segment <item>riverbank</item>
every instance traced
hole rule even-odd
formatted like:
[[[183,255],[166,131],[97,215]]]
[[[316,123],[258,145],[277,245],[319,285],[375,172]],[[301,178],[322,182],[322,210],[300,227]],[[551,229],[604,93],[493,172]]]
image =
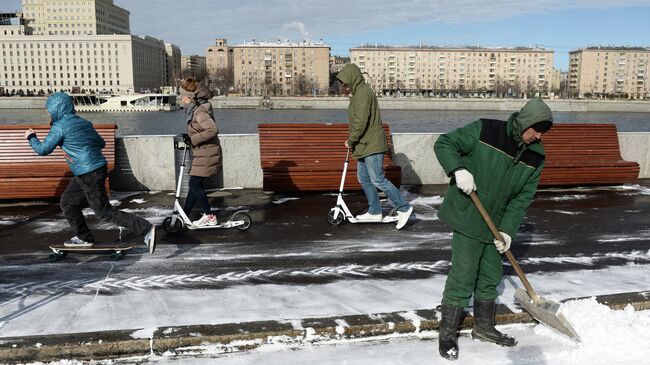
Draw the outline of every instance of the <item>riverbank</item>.
[[[386,110],[447,110],[470,111],[515,111],[521,108],[527,100],[523,99],[518,99],[432,98],[403,98],[379,98],[380,108]],[[560,99],[556,100],[545,100],[554,112],[650,112],[650,101],[614,100],[577,100]],[[271,97],[272,108],[286,110],[325,109],[348,109],[348,99],[344,97]],[[214,108],[225,109],[257,109],[261,100],[261,97],[216,97],[211,100]],[[6,97],[0,99],[0,109],[39,109],[44,107],[46,97]]]

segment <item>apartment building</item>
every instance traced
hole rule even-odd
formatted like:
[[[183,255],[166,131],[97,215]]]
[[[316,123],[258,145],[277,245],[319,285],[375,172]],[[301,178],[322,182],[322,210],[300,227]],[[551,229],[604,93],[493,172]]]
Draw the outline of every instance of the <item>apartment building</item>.
[[[223,38],[217,38],[214,45],[207,47],[206,52],[206,62],[207,72],[210,74],[214,74],[217,70],[222,69],[227,69],[233,66],[233,49],[227,45],[227,40]]]
[[[636,47],[590,47],[569,52],[569,93],[571,97],[588,98],[592,97],[603,98],[630,98],[639,99],[650,98],[650,89],[648,85],[648,74],[650,70],[650,48]]]
[[[113,4],[113,0],[22,0],[23,14],[34,35],[91,35],[114,34],[130,34],[129,11]]]
[[[55,91],[81,91],[140,92],[156,90],[167,83],[167,55],[164,42],[151,37],[127,35],[100,35],[39,36],[5,36],[0,31],[0,50],[3,61],[0,65],[0,87],[8,92],[37,93]]]
[[[245,95],[318,95],[327,94],[329,89],[329,65],[330,47],[322,42],[314,43],[305,41],[300,43],[288,42],[253,42],[233,46],[234,78],[234,85],[236,90]]]
[[[165,49],[167,57],[166,67],[167,83],[166,85],[175,86],[177,81],[181,76],[181,51],[179,47],[173,44],[169,43],[165,43]]]
[[[187,56],[181,56],[181,72],[185,77],[191,75],[198,78],[202,78],[206,74],[207,70],[206,65],[206,57],[197,55],[191,55]],[[188,73],[190,75],[184,75]]]
[[[372,85],[376,92],[388,95],[398,93],[433,95],[457,93],[462,94],[472,93],[484,95],[515,96],[546,94],[551,91],[553,75],[553,51],[542,48],[518,47],[501,47],[495,48],[473,47],[399,46],[365,45],[350,49],[351,61],[359,66],[368,82]]]

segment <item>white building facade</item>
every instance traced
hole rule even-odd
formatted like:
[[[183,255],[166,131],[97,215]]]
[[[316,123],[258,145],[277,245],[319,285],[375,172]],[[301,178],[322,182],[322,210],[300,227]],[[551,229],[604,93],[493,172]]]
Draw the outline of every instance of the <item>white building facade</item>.
[[[3,62],[0,68],[0,88],[4,88],[5,93],[39,94],[54,91],[87,92],[113,92],[117,93],[154,91],[167,84],[167,54],[164,42],[154,38],[129,35],[59,36],[5,36],[0,34],[0,50]]]

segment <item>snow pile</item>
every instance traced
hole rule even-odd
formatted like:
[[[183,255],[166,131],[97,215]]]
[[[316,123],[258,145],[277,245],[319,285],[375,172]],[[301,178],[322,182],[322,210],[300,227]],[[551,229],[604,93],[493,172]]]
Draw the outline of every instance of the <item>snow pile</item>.
[[[646,312],[636,312],[630,304],[623,310],[613,310],[608,307],[597,302],[594,296],[588,299],[571,301],[562,304],[559,311],[569,321],[581,338],[581,342],[574,345],[570,340],[545,326],[539,325],[535,327],[535,333],[544,336],[573,345],[562,351],[546,354],[548,360],[555,358],[558,362],[566,365],[571,364],[624,364],[650,358],[650,347],[647,342],[650,337],[650,315]]]

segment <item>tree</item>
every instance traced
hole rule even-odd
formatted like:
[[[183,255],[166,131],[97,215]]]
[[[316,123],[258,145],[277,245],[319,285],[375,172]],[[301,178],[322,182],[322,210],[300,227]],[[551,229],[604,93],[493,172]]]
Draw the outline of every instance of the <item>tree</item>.
[[[304,74],[300,74],[295,80],[294,83],[294,95],[300,96],[307,95],[310,93],[313,87],[313,82],[307,78]]]
[[[211,88],[218,90],[218,95],[227,95],[227,94],[231,87],[234,87],[234,66],[230,66],[226,68],[220,68],[213,71],[209,76],[211,83]]]
[[[181,79],[185,79],[191,76],[192,77],[196,80],[202,83],[204,83],[205,82],[208,75],[207,70],[203,69],[197,69],[197,70],[187,67],[181,70]]]

